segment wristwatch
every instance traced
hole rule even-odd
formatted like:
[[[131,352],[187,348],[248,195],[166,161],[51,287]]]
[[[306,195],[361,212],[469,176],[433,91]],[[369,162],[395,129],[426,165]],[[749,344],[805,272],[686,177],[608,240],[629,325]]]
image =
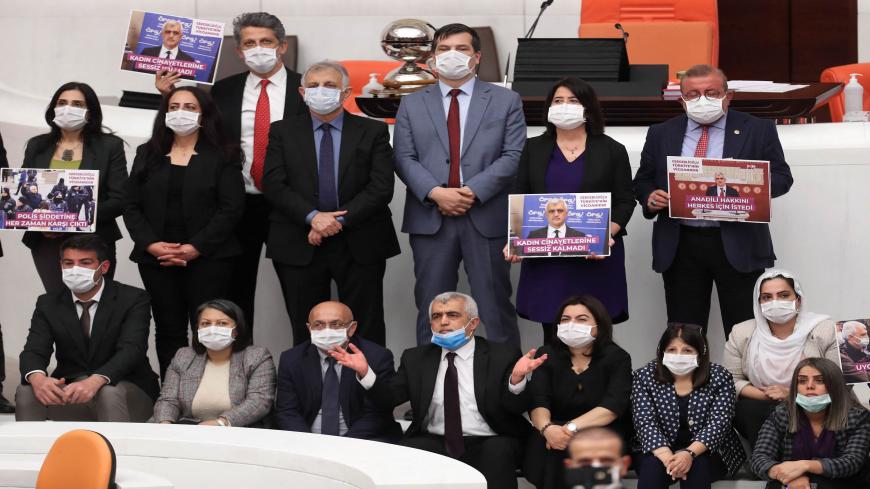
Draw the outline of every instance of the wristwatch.
[[[576,433],[579,428],[574,422],[570,422],[565,425],[566,429],[572,433]]]

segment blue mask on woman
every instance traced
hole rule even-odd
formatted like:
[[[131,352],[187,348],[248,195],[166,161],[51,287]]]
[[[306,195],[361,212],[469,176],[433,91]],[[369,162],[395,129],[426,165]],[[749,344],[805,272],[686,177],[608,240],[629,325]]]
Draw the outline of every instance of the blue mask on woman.
[[[432,343],[448,350],[453,351],[463,346],[469,342],[471,338],[470,336],[466,336],[466,329],[471,320],[469,320],[463,328],[447,333],[437,333],[433,331],[432,336]]]
[[[806,411],[812,413],[817,413],[827,408],[832,402],[829,394],[826,394],[818,396],[805,396],[799,393],[796,396],[795,402]]]

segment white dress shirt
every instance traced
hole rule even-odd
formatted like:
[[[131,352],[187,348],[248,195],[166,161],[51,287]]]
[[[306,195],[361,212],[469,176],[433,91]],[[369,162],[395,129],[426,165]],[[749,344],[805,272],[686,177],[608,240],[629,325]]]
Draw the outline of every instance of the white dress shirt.
[[[245,160],[242,171],[246,192],[252,194],[261,194],[260,190],[256,188],[250,173],[253,160],[255,113],[261,90],[261,77],[249,72],[244,88],[241,111],[241,148],[245,156]],[[281,68],[267,80],[271,81],[266,87],[266,91],[269,98],[270,114],[270,123],[283,119],[286,93],[287,73],[285,69]]]
[[[361,380],[358,376],[354,376],[364,389],[368,390],[375,384],[376,376],[370,367],[367,373]],[[328,356],[318,348],[318,353],[320,358],[321,374],[321,379],[324,380],[328,367]],[[321,434],[322,416],[322,406],[311,425],[311,433]],[[339,435],[344,436],[348,431],[341,407],[339,410]],[[342,371],[342,365],[336,362],[334,368],[339,381],[340,386]]]
[[[177,59],[179,49],[177,45],[175,48],[170,49],[162,45],[161,44],[161,49],[159,55],[160,58],[166,58],[167,50],[170,54],[169,59],[173,60]]]
[[[470,341],[455,351],[454,364],[457,370],[460,408],[461,423],[464,436],[493,436],[498,435],[487,423],[479,411],[475,397],[473,368],[475,345],[475,340],[473,336]],[[441,358],[431,401],[426,418],[423,423],[429,433],[444,436],[444,381],[448,363],[446,356],[450,351],[442,348]],[[526,386],[527,379],[523,379],[518,385],[512,385],[508,382],[509,391],[515,395],[522,393]]]
[[[553,228],[552,226],[548,226],[547,238],[564,238],[566,235],[566,229],[567,227],[564,223],[561,227],[557,228]],[[555,233],[557,231],[560,233],[557,237]]]

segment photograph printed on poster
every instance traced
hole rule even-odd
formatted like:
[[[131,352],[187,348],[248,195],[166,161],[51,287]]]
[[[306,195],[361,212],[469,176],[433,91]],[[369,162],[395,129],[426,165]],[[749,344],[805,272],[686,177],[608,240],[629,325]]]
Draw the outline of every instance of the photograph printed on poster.
[[[99,170],[64,170],[7,168],[0,170],[0,205],[2,209],[0,216],[0,230],[21,230],[66,233],[93,233],[96,229],[97,197],[97,189],[99,178]]]
[[[509,227],[508,231],[510,254],[522,257],[572,257],[588,255],[610,256],[610,193],[569,193],[567,194],[513,194],[509,196]]]
[[[870,319],[854,319],[852,320],[840,321],[836,322],[836,337],[839,343],[840,359],[840,365],[846,384],[857,384],[870,382],[870,336],[867,335],[870,328]]]
[[[724,221],[769,223],[771,207],[769,161],[718,159],[668,156],[668,191],[670,195],[669,214],[670,218]]]

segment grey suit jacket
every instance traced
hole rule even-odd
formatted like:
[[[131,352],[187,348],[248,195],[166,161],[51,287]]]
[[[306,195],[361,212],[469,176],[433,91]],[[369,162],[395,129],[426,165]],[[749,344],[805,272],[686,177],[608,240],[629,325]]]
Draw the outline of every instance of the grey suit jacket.
[[[516,92],[476,79],[465,124],[460,163],[464,184],[475,193],[477,200],[468,214],[478,232],[489,238],[506,237],[508,207],[507,196],[514,184],[520,158],[527,134],[521,99]],[[447,185],[450,167],[448,130],[441,92],[437,83],[420,91],[404,96],[397,115],[393,138],[395,171],[407,187],[402,232],[429,235],[437,233],[441,226],[442,216],[434,203],[426,197],[434,187]]]
[[[271,409],[275,398],[276,380],[276,372],[274,363],[268,350],[259,346],[249,346],[243,350],[231,354],[229,392],[233,408],[220,415],[229,421],[231,425],[239,427],[251,425],[266,416]],[[199,387],[206,363],[207,354],[197,354],[191,347],[185,347],[178,350],[167,370],[159,398],[155,403],[153,416],[148,422],[175,421],[183,417],[192,417],[191,404]]]

